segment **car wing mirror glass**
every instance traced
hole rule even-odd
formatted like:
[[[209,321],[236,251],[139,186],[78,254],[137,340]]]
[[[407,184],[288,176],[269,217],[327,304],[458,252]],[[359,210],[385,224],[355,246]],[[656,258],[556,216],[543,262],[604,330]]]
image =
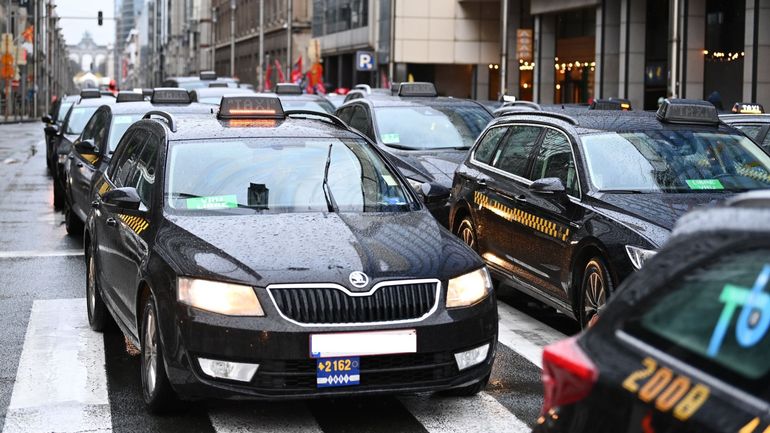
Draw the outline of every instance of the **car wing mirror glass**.
[[[566,194],[566,188],[564,184],[561,179],[554,177],[547,178],[542,178],[537,180],[530,184],[529,189],[533,192],[541,194]]]
[[[45,133],[49,135],[56,135],[59,131],[59,130],[58,126],[54,124],[49,124],[51,125],[47,125],[44,129]]]
[[[132,187],[123,187],[110,190],[104,193],[101,197],[101,202],[107,210],[113,213],[123,213],[129,215],[138,215],[144,212],[140,211],[141,200],[136,189]]]
[[[75,143],[74,146],[76,152],[82,155],[96,155],[99,153],[97,148],[93,141],[93,140],[88,139],[86,140],[80,140]]]
[[[421,185],[421,194],[425,203],[431,203],[443,201],[449,198],[450,193],[450,189],[444,186],[437,183],[432,183],[426,182]]]
[[[53,122],[53,120],[50,115],[46,114],[47,115],[42,116],[41,121],[47,124],[49,124]]]

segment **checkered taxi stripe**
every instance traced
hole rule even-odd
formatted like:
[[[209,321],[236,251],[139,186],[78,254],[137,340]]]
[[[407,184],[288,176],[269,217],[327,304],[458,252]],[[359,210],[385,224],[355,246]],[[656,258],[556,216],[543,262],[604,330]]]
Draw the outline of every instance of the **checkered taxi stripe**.
[[[148,221],[143,218],[135,216],[131,216],[119,214],[119,218],[137,234],[141,234],[149,225]]]
[[[489,198],[489,197],[478,191],[474,193],[474,202],[481,208],[485,208],[505,219],[509,221],[518,223],[535,230],[555,239],[566,242],[569,237],[570,229],[548,220],[531,214],[518,209],[513,209]]]

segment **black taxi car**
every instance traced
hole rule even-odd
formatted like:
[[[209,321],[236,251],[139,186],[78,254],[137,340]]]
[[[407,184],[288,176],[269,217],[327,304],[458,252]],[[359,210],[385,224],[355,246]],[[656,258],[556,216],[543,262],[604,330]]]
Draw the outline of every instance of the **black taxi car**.
[[[767,332],[770,327],[770,232],[766,223],[770,218],[770,194],[765,190],[735,196],[720,207],[698,210],[684,216],[677,224],[668,243],[642,270],[627,279],[616,297],[609,302],[596,323],[583,334],[546,347],[543,354],[544,406],[535,432],[596,433],[637,432],[762,433],[770,429],[770,339]]]
[[[436,87],[431,83],[418,83],[400,83],[397,95],[391,96],[374,94],[349,101],[337,109],[336,113],[338,117],[376,143],[393,161],[439,222],[448,227],[448,199],[454,171],[463,160],[476,139],[493,117],[487,109],[476,101],[437,96]]]
[[[49,113],[43,116],[42,120],[44,124],[44,129],[46,145],[46,162],[48,170],[52,172],[55,162],[53,148],[54,140],[59,132],[67,113],[72,104],[80,99],[80,95],[65,95],[57,99],[57,100],[51,107]]]
[[[117,101],[115,97],[101,95],[98,89],[83,89],[78,100],[72,104],[52,142],[53,168],[52,172],[53,196],[53,204],[55,209],[62,209],[66,200],[64,167],[71,149],[72,144],[82,132],[85,126],[93,114],[100,106],[113,104]]]
[[[480,253],[497,279],[552,306],[585,325],[621,281],[645,262],[667,239],[676,220],[691,208],[715,203],[737,192],[770,187],[770,157],[742,133],[719,122],[715,108],[704,101],[674,100],[666,101],[657,113],[592,110],[569,110],[570,115],[549,111],[509,113],[491,123],[456,173],[452,193],[451,230]]]
[[[736,103],[732,109],[732,114],[720,114],[720,120],[742,131],[764,149],[770,153],[770,114],[765,114],[764,107],[760,104]]]
[[[213,112],[211,106],[191,102],[191,97],[186,90],[175,88],[157,88],[153,92],[148,102],[141,92],[119,92],[116,104],[102,106],[98,108],[73,144],[64,166],[65,203],[64,207],[65,227],[69,235],[82,235],[83,225],[91,208],[93,198],[92,183],[96,173],[106,169],[121,138],[130,125],[156,110],[160,110],[177,115],[209,114]]]
[[[88,321],[93,329],[100,330],[111,315],[129,340],[141,349],[141,373],[144,398],[151,412],[159,410],[175,395],[187,399],[211,397],[275,399],[443,390],[462,395],[478,393],[487,383],[496,349],[497,309],[487,269],[475,253],[443,227],[427,212],[401,175],[371,143],[330,114],[318,121],[318,113],[284,111],[275,96],[224,97],[217,117],[186,119],[164,114],[165,122],[141,119],[127,130],[105,174],[93,185],[100,192],[87,222],[84,240],[87,268]]]

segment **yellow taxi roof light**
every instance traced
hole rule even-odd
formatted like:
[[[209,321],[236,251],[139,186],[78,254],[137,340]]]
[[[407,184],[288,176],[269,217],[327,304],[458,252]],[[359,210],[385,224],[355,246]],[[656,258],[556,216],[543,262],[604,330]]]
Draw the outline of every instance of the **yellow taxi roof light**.
[[[257,94],[258,95],[240,96],[223,96],[220,103],[220,109],[218,114],[218,118],[223,119],[282,119],[285,117],[283,108],[281,103],[277,96],[273,95]]]
[[[763,107],[761,104],[753,103],[746,103],[738,102],[733,105],[732,112],[738,114],[764,114],[765,112]]]

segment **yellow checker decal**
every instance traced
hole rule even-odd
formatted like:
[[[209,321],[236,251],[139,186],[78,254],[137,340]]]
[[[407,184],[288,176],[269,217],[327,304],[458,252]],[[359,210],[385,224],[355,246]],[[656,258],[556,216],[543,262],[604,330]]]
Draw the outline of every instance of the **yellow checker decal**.
[[[509,221],[518,223],[535,230],[555,239],[565,242],[569,239],[570,229],[554,222],[528,213],[519,209],[513,209],[491,199],[484,194],[478,191],[474,193],[474,202],[481,208],[485,208],[503,218]]]
[[[110,186],[108,182],[104,181],[103,180],[99,188],[98,192],[100,196],[110,190]]]
[[[119,218],[137,234],[141,234],[149,225],[148,221],[143,218],[135,216],[131,216],[119,214]]]

